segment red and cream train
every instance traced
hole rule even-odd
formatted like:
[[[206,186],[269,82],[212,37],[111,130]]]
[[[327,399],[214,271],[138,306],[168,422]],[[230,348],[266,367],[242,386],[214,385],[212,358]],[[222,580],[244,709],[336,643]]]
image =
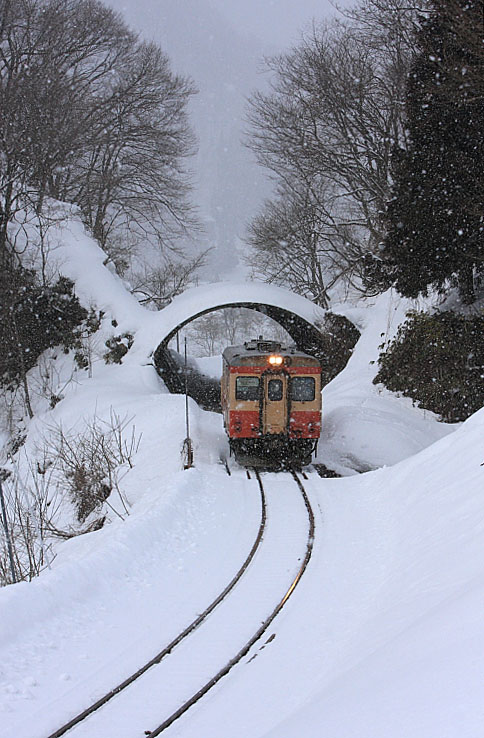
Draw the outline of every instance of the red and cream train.
[[[263,340],[261,336],[240,346],[227,347],[223,353],[223,373],[221,381],[221,402],[225,428],[228,435],[231,450],[239,460],[246,460],[250,463],[257,459],[270,464],[308,464],[316,448],[321,429],[321,366],[317,359],[292,347],[283,347],[279,342]]]

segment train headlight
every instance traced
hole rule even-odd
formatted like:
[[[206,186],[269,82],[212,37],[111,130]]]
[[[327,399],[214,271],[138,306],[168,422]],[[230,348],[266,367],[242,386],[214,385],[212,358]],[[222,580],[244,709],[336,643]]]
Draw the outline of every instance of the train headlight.
[[[273,355],[269,356],[268,361],[272,366],[278,366],[282,365],[283,361],[283,357],[278,355]]]

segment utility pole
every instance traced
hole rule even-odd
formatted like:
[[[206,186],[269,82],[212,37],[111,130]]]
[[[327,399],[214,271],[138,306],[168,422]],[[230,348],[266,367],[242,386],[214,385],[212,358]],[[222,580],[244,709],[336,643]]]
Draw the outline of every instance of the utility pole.
[[[190,437],[189,418],[188,388],[187,356],[187,339],[185,335],[184,342],[184,363],[185,385],[185,403],[186,425],[186,436],[183,447],[186,455],[186,461],[184,465],[185,470],[193,467],[193,449],[192,442]]]
[[[5,532],[6,539],[11,571],[12,578],[12,582],[16,584],[17,580],[15,569],[13,551],[12,543],[9,529],[4,496],[2,482],[2,470],[0,470],[0,500],[2,515],[2,520]]]

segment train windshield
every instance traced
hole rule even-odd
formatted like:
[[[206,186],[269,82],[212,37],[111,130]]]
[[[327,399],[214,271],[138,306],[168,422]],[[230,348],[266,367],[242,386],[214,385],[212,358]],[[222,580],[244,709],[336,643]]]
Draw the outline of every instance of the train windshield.
[[[268,383],[268,389],[267,391],[269,401],[278,401],[282,400],[283,396],[283,382],[279,379],[271,379]]]
[[[291,400],[296,401],[313,401],[315,398],[315,379],[312,377],[293,377],[291,381]]]
[[[236,378],[236,400],[251,401],[259,399],[259,378],[254,376],[240,376]]]

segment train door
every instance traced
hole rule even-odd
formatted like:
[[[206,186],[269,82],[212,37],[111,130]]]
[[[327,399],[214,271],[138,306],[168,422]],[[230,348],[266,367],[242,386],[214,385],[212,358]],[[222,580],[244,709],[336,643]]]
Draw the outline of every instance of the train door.
[[[284,374],[267,373],[261,376],[263,380],[262,395],[263,402],[262,407],[262,430],[263,434],[279,434],[287,432],[287,420],[288,416],[287,395],[287,389],[288,377]]]

